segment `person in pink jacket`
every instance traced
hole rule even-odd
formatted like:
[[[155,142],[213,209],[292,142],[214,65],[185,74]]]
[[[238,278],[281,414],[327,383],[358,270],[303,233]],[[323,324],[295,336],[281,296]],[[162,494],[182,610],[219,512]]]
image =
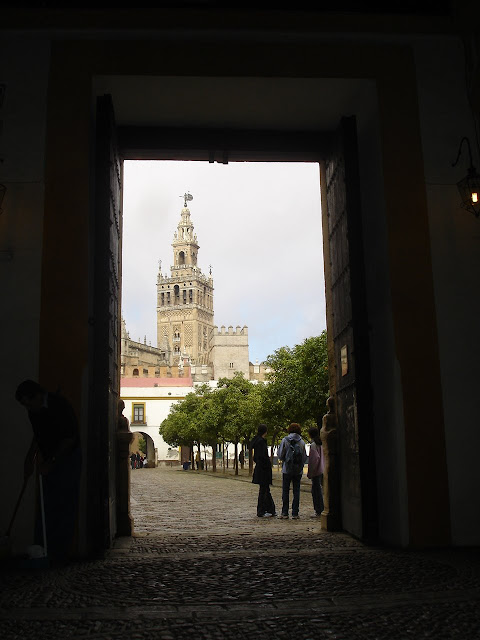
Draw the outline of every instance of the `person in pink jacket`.
[[[313,427],[309,429],[309,433],[311,440],[310,451],[309,455],[307,476],[312,482],[312,496],[315,513],[312,517],[319,518],[324,508],[322,483],[324,466],[323,452],[318,428]]]

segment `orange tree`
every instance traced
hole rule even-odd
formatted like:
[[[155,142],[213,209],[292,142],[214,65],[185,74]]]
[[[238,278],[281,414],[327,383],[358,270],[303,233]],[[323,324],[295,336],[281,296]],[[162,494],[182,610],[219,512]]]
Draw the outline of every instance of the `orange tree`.
[[[235,475],[238,475],[238,446],[240,442],[250,442],[259,424],[261,415],[261,392],[263,385],[259,383],[253,383],[245,379],[242,373],[236,372],[233,378],[221,378],[218,382],[217,395],[222,401],[224,416],[224,435],[225,441],[233,443],[235,450]]]
[[[324,330],[320,336],[305,339],[302,343],[293,347],[281,347],[266,359],[266,365],[272,370],[267,375],[268,384],[265,385],[262,403],[262,409],[264,420],[270,427],[274,440],[285,432],[291,422],[301,423],[305,430],[314,423],[321,425],[322,416],[326,413],[326,401],[329,395],[327,345],[327,334]]]

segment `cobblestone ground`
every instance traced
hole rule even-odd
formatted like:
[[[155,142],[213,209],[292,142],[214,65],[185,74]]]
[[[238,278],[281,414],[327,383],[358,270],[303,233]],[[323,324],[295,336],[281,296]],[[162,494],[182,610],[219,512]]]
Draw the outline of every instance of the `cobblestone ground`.
[[[135,520],[135,536],[118,540],[105,559],[57,569],[3,572],[0,576],[0,612],[3,640],[88,638],[102,640],[184,639],[215,640],[274,638],[291,640],[444,639],[480,639],[480,551],[408,552],[366,547],[346,534],[322,533],[318,521],[312,519],[311,497],[306,485],[301,493],[300,520],[262,519],[255,517],[257,490],[245,477],[239,479],[178,470],[144,469],[132,473],[132,514]],[[274,487],[272,492],[278,509],[280,505],[280,487]]]

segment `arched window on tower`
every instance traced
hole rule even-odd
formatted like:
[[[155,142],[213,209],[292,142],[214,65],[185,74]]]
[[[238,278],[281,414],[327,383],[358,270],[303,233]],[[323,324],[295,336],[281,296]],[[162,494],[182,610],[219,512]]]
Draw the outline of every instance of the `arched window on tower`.
[[[139,375],[139,371],[136,367],[133,371],[133,374],[131,374],[135,377],[138,377]]]
[[[180,292],[179,285],[175,285],[174,288],[174,304],[178,303],[179,301],[179,294]]]
[[[185,263],[185,253],[182,251],[179,252],[178,260],[178,264],[180,265],[184,265]]]

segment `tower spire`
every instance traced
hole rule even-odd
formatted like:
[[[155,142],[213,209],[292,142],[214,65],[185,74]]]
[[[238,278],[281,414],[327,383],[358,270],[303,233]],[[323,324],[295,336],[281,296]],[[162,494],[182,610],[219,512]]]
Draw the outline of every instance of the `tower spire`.
[[[197,242],[197,237],[194,231],[194,226],[190,217],[190,211],[187,205],[187,201],[193,200],[193,196],[187,192],[182,196],[184,199],[184,206],[181,211],[181,216],[174,237],[172,245],[174,254],[174,260],[173,269],[190,269],[197,266],[197,258],[199,246]]]
[[[183,196],[184,202],[180,214],[180,220],[175,231],[172,244],[173,252],[173,264],[169,275],[157,276],[157,344],[161,345],[167,339],[173,346],[173,364],[180,364],[182,352],[184,361],[187,356],[199,364],[207,364],[209,356],[209,342],[213,327],[214,312],[213,307],[213,275],[205,276],[197,265],[199,247],[187,203],[193,200],[193,196],[187,191]]]

